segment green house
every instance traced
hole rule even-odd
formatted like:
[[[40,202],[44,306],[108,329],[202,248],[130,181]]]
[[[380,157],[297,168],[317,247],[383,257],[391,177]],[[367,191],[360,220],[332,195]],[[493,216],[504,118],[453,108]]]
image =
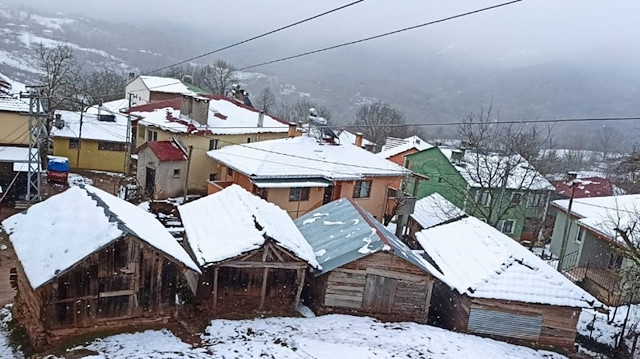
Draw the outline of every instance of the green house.
[[[554,188],[543,176],[520,155],[506,155],[495,152],[485,153],[461,149],[441,147],[433,147],[405,157],[405,166],[414,172],[429,177],[428,181],[422,180],[412,182],[407,185],[406,192],[414,193],[418,200],[437,192],[467,213],[488,223],[517,240],[526,241],[535,240],[547,211],[550,194]]]

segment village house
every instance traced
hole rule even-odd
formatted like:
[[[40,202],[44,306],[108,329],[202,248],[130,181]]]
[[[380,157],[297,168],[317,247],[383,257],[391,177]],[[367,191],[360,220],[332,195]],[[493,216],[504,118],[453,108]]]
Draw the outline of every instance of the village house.
[[[134,74],[130,73],[128,82],[125,88],[125,97],[127,100],[131,99],[131,106],[143,105],[149,103],[163,101],[182,97],[183,95],[192,96],[205,95],[205,91],[193,85],[179,79],[144,75],[135,77]]]
[[[615,193],[622,191],[621,189],[616,187],[610,180],[600,177],[588,177],[577,179],[576,185],[573,191],[573,198],[603,197],[616,195],[622,193]],[[565,199],[571,197],[572,186],[564,180],[556,180],[550,182],[555,188],[554,199]]]
[[[627,282],[623,273],[634,265],[632,261],[622,256],[620,252],[626,245],[615,229],[635,228],[640,217],[638,210],[640,195],[614,196],[573,199],[571,210],[567,218],[569,199],[552,201],[556,214],[550,248],[551,253],[557,257],[561,255],[564,238],[564,255],[559,266],[561,271],[606,304],[616,306],[626,303],[631,299],[638,300],[637,296],[629,298],[632,289]],[[632,239],[638,236],[633,232]]]
[[[136,176],[138,183],[142,184],[146,195],[153,199],[176,197],[183,195],[186,188],[186,179],[188,154],[185,148],[175,138],[167,141],[154,141],[146,142],[135,151],[137,155],[137,172]]]
[[[186,252],[160,223],[150,214],[132,204],[91,186],[71,188],[3,221],[2,225],[7,233],[18,258],[16,278],[11,279],[17,290],[12,316],[26,331],[37,350],[71,336],[109,329],[165,322],[175,315],[177,286],[181,273],[200,273],[199,269]]]
[[[122,173],[127,171],[130,163],[128,148],[127,134],[129,125],[127,116],[114,112],[105,110],[97,106],[89,109],[83,113],[61,110],[56,112],[50,134],[53,144],[53,155],[68,158],[70,168],[79,169],[96,170]]]
[[[184,145],[190,161],[188,168],[188,191],[193,192],[206,193],[208,180],[216,181],[218,177],[218,168],[206,155],[207,151],[221,148],[228,145],[249,143],[286,137],[290,126],[278,119],[263,113],[236,100],[216,95],[209,95],[197,97],[185,96],[178,98],[132,107],[127,111],[138,119],[136,128],[133,132],[137,139],[138,147],[149,141],[167,141],[174,138]]]
[[[406,190],[409,193],[415,193],[418,199],[438,193],[468,214],[475,216],[490,223],[495,223],[499,230],[517,240],[524,241],[535,241],[543,220],[546,216],[550,195],[554,188],[543,176],[520,155],[505,156],[498,153],[483,154],[475,151],[467,151],[463,148],[432,147],[406,156],[405,166],[414,172],[428,177],[429,181],[420,181],[416,190],[411,183]]]
[[[420,249],[419,244],[415,241],[416,235],[420,231],[452,221],[459,219],[467,214],[447,200],[438,193],[434,193],[415,202],[413,213],[409,217],[407,227],[408,235],[407,239],[409,240],[407,244],[413,249]]]
[[[401,166],[405,166],[405,156],[427,149],[434,147],[419,137],[414,135],[403,139],[401,138],[387,137],[385,144],[382,148],[378,155],[395,163]]]
[[[219,181],[209,181],[209,193],[214,193],[233,183],[237,184],[286,210],[292,218],[296,218],[310,211],[339,198],[349,198],[354,200],[378,219],[382,219],[385,212],[389,207],[387,189],[396,185],[412,173],[408,170],[355,145],[349,144],[337,144],[311,136],[306,135],[295,137],[295,126],[291,127],[290,138],[230,146],[217,150],[208,151],[208,155],[219,164]]]
[[[496,229],[474,217],[465,217],[423,230],[416,234],[416,239],[424,250],[424,257],[441,272],[434,285],[430,317],[434,323],[447,329],[494,338],[532,347],[549,348],[569,354],[576,352],[574,347],[578,321],[582,308],[599,308],[603,305],[592,296],[574,284],[524,247]]]
[[[309,281],[309,287],[305,294],[306,303],[318,314],[339,313],[370,316],[386,321],[413,321],[426,324],[430,307],[432,288],[434,281],[434,273],[439,274],[436,269],[418,255],[413,252],[360,205],[353,200],[344,198],[334,201],[312,211],[296,219],[295,223],[311,246],[321,267]]]
[[[28,168],[29,164],[29,148],[17,146],[0,146],[0,196],[5,201],[13,201],[24,198],[26,192]],[[36,149],[32,149],[32,154],[36,153]]]
[[[237,185],[232,185],[216,193],[177,207],[186,232],[186,243],[191,253],[202,269],[203,275],[198,282],[197,297],[198,305],[218,315],[229,315],[237,313],[243,316],[250,312],[296,313],[308,269],[320,269],[311,246],[307,243],[291,219],[284,210],[254,195]]]
[[[29,101],[12,96],[0,94],[0,145],[25,146],[29,146]]]

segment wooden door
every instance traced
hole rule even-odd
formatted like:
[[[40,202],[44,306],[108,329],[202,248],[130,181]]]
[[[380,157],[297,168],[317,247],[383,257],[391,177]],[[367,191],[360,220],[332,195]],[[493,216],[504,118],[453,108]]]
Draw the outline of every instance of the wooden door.
[[[100,251],[99,255],[98,276],[98,308],[97,315],[98,319],[111,319],[131,316],[134,304],[136,263],[134,259],[136,248],[135,244],[127,238],[123,238],[109,245]]]
[[[396,279],[383,276],[371,274],[367,274],[363,299],[362,309],[369,311],[381,313],[391,313],[396,291],[398,280]]]
[[[155,191],[155,176],[156,172],[155,169],[147,167],[146,170],[145,184],[145,188],[147,195],[152,196],[154,195]]]

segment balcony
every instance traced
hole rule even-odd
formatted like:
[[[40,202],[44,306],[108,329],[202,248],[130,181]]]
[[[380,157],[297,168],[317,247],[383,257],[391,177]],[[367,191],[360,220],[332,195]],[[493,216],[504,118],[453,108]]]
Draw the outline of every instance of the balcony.
[[[211,194],[216,193],[230,186],[235,183],[232,181],[208,181],[208,185],[207,194]]]

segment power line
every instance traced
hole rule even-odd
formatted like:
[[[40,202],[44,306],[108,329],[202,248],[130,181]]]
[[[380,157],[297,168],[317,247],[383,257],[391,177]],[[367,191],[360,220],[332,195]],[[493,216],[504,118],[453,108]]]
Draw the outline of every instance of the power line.
[[[365,1],[363,0],[358,0],[330,10],[293,23],[267,32],[217,49],[176,63],[145,73],[147,75],[171,68],[191,61],[217,53],[230,48],[235,47],[240,45],[278,32],[301,24],[344,9]]]
[[[448,17],[420,24],[376,35],[353,41],[347,42],[332,46],[299,54],[277,59],[239,68],[238,71],[250,69],[266,65],[293,59],[343,47],[360,43],[388,36],[431,25],[444,22],[455,19],[506,6],[522,1],[524,0],[514,0],[511,1],[491,6],[471,11]]]

